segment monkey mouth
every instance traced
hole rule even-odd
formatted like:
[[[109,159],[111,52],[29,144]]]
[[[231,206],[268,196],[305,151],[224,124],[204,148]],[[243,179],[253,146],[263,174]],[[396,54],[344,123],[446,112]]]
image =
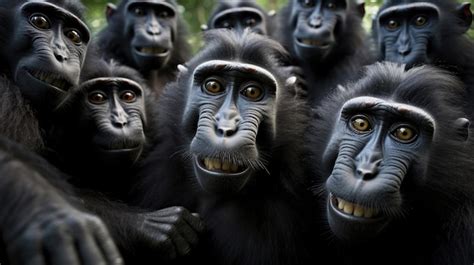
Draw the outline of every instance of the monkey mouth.
[[[296,37],[297,43],[301,46],[310,47],[322,49],[326,49],[330,48],[332,42],[320,40],[315,39],[297,38]]]
[[[229,196],[238,192],[245,186],[251,176],[252,170],[248,167],[243,166],[224,160],[212,158],[199,158],[195,155],[194,164],[194,171],[198,182],[204,191],[214,194],[218,194],[224,196]]]
[[[140,55],[149,56],[161,56],[159,57],[167,56],[169,53],[169,49],[164,48],[155,46],[145,46],[141,47],[137,47],[135,48],[136,52],[140,54]]]
[[[219,159],[211,158],[203,158],[205,159],[200,159],[198,160],[199,166],[206,170],[217,173],[230,174],[238,174],[244,172],[247,168],[248,167],[241,166],[229,161]]]
[[[370,240],[376,237],[384,231],[390,220],[390,219],[385,216],[380,214],[380,210],[349,202],[330,193],[327,203],[327,215],[329,226],[334,235],[343,241],[356,242],[362,242]]]
[[[67,80],[63,77],[57,74],[42,71],[38,70],[26,70],[29,75],[38,80],[61,91],[66,92],[73,86],[71,82]]]
[[[349,202],[339,197],[337,197],[331,194],[330,197],[330,201],[332,205],[333,208],[344,214],[348,215],[352,217],[364,218],[369,219],[374,218],[378,218],[380,215],[380,211],[377,209],[363,206],[359,204]]]

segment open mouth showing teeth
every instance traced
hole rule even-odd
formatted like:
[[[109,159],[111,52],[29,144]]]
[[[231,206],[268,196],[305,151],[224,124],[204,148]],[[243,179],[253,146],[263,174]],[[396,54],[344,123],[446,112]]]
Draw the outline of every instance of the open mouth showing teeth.
[[[322,48],[328,48],[330,44],[329,42],[321,41],[321,40],[303,39],[298,38],[297,40],[298,42],[307,46],[312,46]]]
[[[41,81],[57,88],[63,91],[68,91],[72,86],[72,84],[68,81],[60,76],[56,74],[40,71],[28,71],[29,74],[35,78]]]
[[[136,50],[140,53],[148,55],[162,55],[168,53],[168,49],[157,47],[137,47]]]
[[[378,210],[373,208],[365,207],[358,204],[352,203],[335,196],[331,195],[331,202],[339,211],[352,216],[364,218],[378,218],[380,215]]]
[[[209,158],[205,158],[200,160],[200,164],[207,170],[221,173],[233,174],[240,173],[246,170],[246,168],[233,163],[229,161],[225,161],[218,159]]]

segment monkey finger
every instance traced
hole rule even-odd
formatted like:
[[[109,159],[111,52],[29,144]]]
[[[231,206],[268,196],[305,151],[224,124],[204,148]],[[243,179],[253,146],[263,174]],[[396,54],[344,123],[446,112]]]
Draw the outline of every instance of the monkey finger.
[[[106,264],[117,265],[122,265],[125,263],[124,262],[119,251],[111,237],[106,229],[102,226],[98,226],[96,229],[95,238],[97,244],[102,251],[104,257],[106,261]]]
[[[59,230],[51,233],[46,239],[44,245],[44,249],[45,253],[50,265],[61,265],[65,264],[72,265],[80,265],[80,260],[78,256],[78,250],[76,249],[74,240],[70,234],[63,229],[59,228],[53,228]]]

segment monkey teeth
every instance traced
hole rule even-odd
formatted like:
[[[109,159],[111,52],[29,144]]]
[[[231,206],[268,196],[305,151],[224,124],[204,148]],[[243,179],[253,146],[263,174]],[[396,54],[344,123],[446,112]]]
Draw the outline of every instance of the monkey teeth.
[[[319,40],[303,39],[298,39],[299,42],[306,45],[310,46],[321,47],[327,47],[329,44],[325,42]]]
[[[140,53],[152,55],[160,54],[164,54],[164,53],[168,52],[168,50],[163,48],[157,47],[139,47],[138,50]]]
[[[32,73],[33,76],[39,80],[46,83],[58,88],[62,90],[66,90],[71,86],[69,82],[57,75],[40,71],[37,71]]]
[[[378,210],[371,208],[366,207],[346,201],[338,197],[336,197],[334,202],[339,210],[347,214],[357,217],[372,218],[377,216],[378,214]]]
[[[239,166],[230,162],[231,161],[222,161],[218,159],[206,158],[203,161],[206,168],[207,169],[213,171],[221,171],[225,173],[238,173],[239,171]]]

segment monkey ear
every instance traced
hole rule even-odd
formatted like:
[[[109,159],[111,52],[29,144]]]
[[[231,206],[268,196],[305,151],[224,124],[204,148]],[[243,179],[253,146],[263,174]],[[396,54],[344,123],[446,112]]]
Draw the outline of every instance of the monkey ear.
[[[107,21],[109,21],[113,14],[115,14],[115,13],[117,9],[116,5],[112,4],[113,3],[108,3],[106,7],[105,13]]]
[[[186,74],[188,71],[188,69],[185,65],[179,64],[178,63],[177,67],[180,74]]]
[[[270,17],[274,17],[277,13],[275,10],[271,10],[266,14]]]
[[[455,128],[456,128],[459,139],[463,141],[467,141],[469,138],[469,134],[470,122],[471,121],[466,118],[458,118],[454,123]]]
[[[200,27],[202,31],[204,31],[208,30],[208,26],[206,24],[202,24]]]
[[[339,84],[338,86],[337,84],[337,89],[339,93],[343,93],[347,91],[347,89],[343,86]]]
[[[365,7],[365,2],[363,1],[360,3],[356,3],[357,7],[357,11],[360,17],[362,18],[364,17],[366,12]]]
[[[472,23],[473,19],[471,8],[470,10],[471,3],[467,3],[460,4],[457,8],[456,12],[461,21],[460,26],[462,27],[463,31],[463,33],[467,31],[470,27]]]

